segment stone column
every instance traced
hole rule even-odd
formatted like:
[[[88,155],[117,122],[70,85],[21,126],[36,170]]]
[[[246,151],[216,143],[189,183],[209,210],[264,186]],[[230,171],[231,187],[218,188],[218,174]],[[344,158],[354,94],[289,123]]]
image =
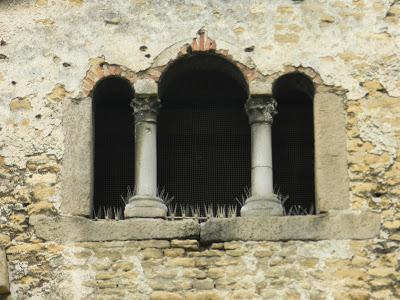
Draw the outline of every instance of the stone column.
[[[283,215],[282,205],[274,193],[273,188],[272,150],[271,137],[271,127],[274,115],[277,113],[275,100],[270,96],[252,96],[245,105],[246,110],[251,128],[251,195],[246,201],[241,210],[241,216],[256,216]]]
[[[147,217],[151,218],[160,217],[165,217],[167,212],[167,208],[159,197],[157,197],[157,147],[156,143],[157,137],[156,132],[157,120],[157,116],[160,106],[160,101],[156,95],[137,95],[131,104],[134,110],[135,124],[135,195],[131,198],[125,208],[125,218],[140,217]]]

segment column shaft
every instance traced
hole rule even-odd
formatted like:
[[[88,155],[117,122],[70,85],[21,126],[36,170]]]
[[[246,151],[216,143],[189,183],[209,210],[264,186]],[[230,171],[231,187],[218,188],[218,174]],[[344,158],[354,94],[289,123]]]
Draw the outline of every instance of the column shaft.
[[[249,99],[245,106],[251,128],[251,165],[252,169],[251,176],[251,195],[246,201],[241,210],[241,215],[245,217],[248,216],[258,216],[279,215],[283,214],[282,206],[278,198],[274,193],[273,188],[272,150],[271,133],[271,126],[273,118],[276,113],[276,102],[269,96],[257,96]]]
[[[157,164],[156,141],[156,124],[149,122],[135,122],[135,183],[136,193],[139,195],[157,196]]]
[[[252,147],[251,155],[252,159],[251,189],[252,195],[256,197],[273,194],[273,184],[272,161],[271,132],[271,126],[267,123],[253,123],[251,126],[251,139]]]
[[[160,101],[156,96],[150,95],[137,95],[131,104],[134,110],[135,120],[135,195],[129,199],[129,203],[126,205],[124,213],[126,218],[139,217],[146,217],[150,218],[161,217],[166,217],[167,209],[161,198],[157,196],[157,150],[156,139],[157,141],[156,130],[157,115],[160,105]]]

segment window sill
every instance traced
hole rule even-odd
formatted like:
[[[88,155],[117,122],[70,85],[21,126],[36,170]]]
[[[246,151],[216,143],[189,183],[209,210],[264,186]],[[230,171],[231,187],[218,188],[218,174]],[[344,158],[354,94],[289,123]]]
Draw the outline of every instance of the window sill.
[[[365,212],[336,211],[324,214],[299,216],[239,218],[227,219],[214,219],[202,224],[200,240],[206,242],[229,241],[237,240],[248,241],[312,240],[370,239],[375,237],[379,234],[380,228],[380,215],[375,213]]]
[[[30,224],[34,226],[37,236],[45,240],[64,242],[122,241],[128,240],[171,239],[199,239],[202,243],[239,240],[246,241],[272,241],[305,240],[366,239],[375,238],[380,232],[380,214],[364,212],[338,211],[317,215],[273,217],[245,217],[213,219],[200,225],[193,220],[171,221],[159,219],[131,219],[119,221],[103,220],[96,221],[80,217],[65,216],[51,217],[41,215],[31,216]]]
[[[161,219],[152,219],[138,218],[122,220],[93,220],[82,217],[72,216],[65,216],[51,217],[40,215],[30,217],[29,223],[34,226],[35,231],[38,237],[47,240],[63,242],[120,241],[130,240],[169,239],[197,239],[200,235],[200,227],[198,223],[193,220],[172,221],[168,221]]]

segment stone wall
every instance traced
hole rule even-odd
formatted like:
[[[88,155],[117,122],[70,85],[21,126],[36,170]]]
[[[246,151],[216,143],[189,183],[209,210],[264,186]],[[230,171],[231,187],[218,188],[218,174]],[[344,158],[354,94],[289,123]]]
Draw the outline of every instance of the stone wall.
[[[2,0],[0,4],[0,246],[6,249],[13,299],[186,299],[400,299],[400,146],[400,56],[400,2],[396,0],[320,1],[195,1],[177,3],[173,1],[116,1],[54,0],[20,1]],[[104,62],[130,71],[132,83],[145,74],[158,78],[166,56],[160,55],[181,46],[193,37],[201,26],[207,26],[209,34],[238,64],[247,66],[251,72],[246,77],[270,83],[280,75],[301,68],[305,72],[311,72],[321,89],[340,91],[345,105],[349,169],[351,209],[380,212],[382,222],[379,238],[361,241],[341,240],[323,241],[235,242],[199,245],[195,240],[164,240],[75,243],[58,243],[38,238],[29,221],[30,216],[40,214],[51,216],[59,215],[63,197],[63,168],[65,149],[63,125],[65,105],[78,105],[87,94],[87,75],[92,66]]]
[[[22,244],[7,247],[7,253],[10,263],[13,291],[16,298],[24,299],[37,297],[45,299],[301,299],[392,299],[400,296],[398,282],[399,281],[397,243],[385,241],[331,241],[309,242],[294,241],[282,242],[236,242],[214,243],[210,245],[199,245],[198,240],[149,240],[140,241],[65,244],[59,245],[52,243]]]

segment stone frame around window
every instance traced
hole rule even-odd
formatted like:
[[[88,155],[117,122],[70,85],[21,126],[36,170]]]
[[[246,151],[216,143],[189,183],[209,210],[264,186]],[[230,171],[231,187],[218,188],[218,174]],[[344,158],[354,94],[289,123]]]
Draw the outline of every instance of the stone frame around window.
[[[1,299],[1,295],[6,295],[10,293],[10,287],[8,269],[8,265],[5,250],[6,249],[0,248],[0,297]]]
[[[89,232],[86,240],[97,240],[94,227],[110,226],[108,232],[115,232],[109,236],[116,240],[135,239],[147,239],[142,234],[135,235],[134,230],[129,234],[119,233],[118,227],[142,226],[161,229],[159,238],[164,237],[160,223],[165,223],[166,228],[175,228],[169,237],[174,238],[184,238],[196,236],[205,241],[253,240],[324,239],[346,239],[371,238],[379,234],[380,222],[380,215],[371,212],[351,211],[347,162],[347,151],[344,100],[344,93],[338,89],[324,85],[318,76],[312,69],[300,68],[292,70],[303,72],[312,79],[317,78],[314,100],[315,168],[316,215],[300,216],[274,216],[226,219],[214,219],[200,225],[185,221],[179,224],[192,228],[186,232],[177,232],[178,226],[167,225],[177,221],[133,219],[121,221],[94,221],[87,219],[91,212],[93,169],[92,121],[91,94],[96,82],[107,76],[121,76],[133,83],[136,99],[146,99],[150,97],[157,97],[157,82],[162,71],[177,58],[194,50],[211,52],[224,57],[240,69],[248,82],[250,98],[272,97],[272,82],[283,74],[279,72],[270,76],[264,76],[256,70],[243,64],[244,59],[237,54],[240,50],[222,43],[222,48],[217,48],[217,43],[205,36],[199,31],[198,37],[185,44],[180,43],[170,47],[158,56],[151,69],[139,78],[137,74],[125,67],[109,64],[101,59],[92,64],[83,82],[83,96],[80,100],[65,102],[63,110],[63,125],[65,137],[65,151],[62,178],[63,188],[61,210],[61,216],[57,217],[60,227],[54,227],[54,218],[42,217],[47,219],[38,223],[39,217],[32,217],[32,223],[43,238],[56,239],[57,237],[49,233],[49,228],[65,237],[71,220],[77,220],[85,228],[75,229],[81,232]],[[70,236],[71,240],[80,240],[76,237]],[[148,238],[158,238],[152,234]]]

